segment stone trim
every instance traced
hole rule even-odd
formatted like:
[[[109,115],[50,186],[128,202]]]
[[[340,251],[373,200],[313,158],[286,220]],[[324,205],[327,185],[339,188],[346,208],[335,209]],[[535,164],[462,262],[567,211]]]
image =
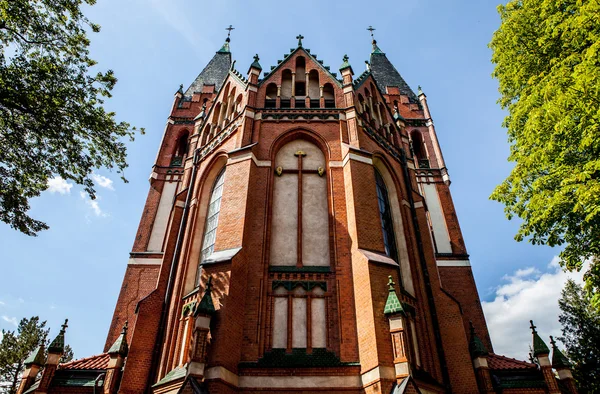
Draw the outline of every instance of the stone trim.
[[[237,248],[228,249],[226,250],[213,252],[203,263],[203,265],[212,264],[229,261],[243,248],[239,247]]]
[[[359,376],[342,376],[338,375],[318,376],[240,376],[221,366],[209,368],[205,373],[205,380],[221,380],[235,387],[244,388],[256,388],[265,387],[283,389],[344,388],[362,388],[364,380]],[[378,380],[381,376],[379,369],[387,369],[391,370],[391,379],[395,379],[395,374],[393,368],[387,367],[379,367],[366,374],[371,373]],[[386,378],[390,371],[385,371]],[[377,370],[375,374],[372,373]]]
[[[469,260],[468,259],[466,260],[437,260],[437,266],[440,267],[470,267],[471,265]]]
[[[133,257],[128,260],[128,265],[161,265],[162,263],[162,258],[135,258]]]
[[[373,160],[370,158],[355,154],[350,152],[345,157],[342,163],[342,166],[345,166],[348,162],[349,160],[353,160],[367,164],[372,165],[373,165]]]

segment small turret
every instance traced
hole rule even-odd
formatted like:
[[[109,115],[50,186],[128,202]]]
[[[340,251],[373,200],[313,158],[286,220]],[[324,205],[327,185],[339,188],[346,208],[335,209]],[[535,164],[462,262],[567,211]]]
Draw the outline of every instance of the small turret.
[[[124,362],[129,350],[127,340],[128,321],[126,321],[119,336],[108,351],[110,358],[108,363],[103,391],[104,394],[114,394],[117,392]]]
[[[208,337],[210,330],[210,324],[212,316],[216,312],[212,299],[212,276],[209,276],[202,299],[197,305],[194,314],[194,331],[190,354],[190,360],[187,366],[187,375],[191,375],[199,379],[203,379],[207,356]]]
[[[530,320],[530,327],[532,331],[533,341],[533,355],[537,360],[550,394],[560,394],[557,382],[553,372],[549,357],[550,351],[546,344],[540,337],[532,320]]]
[[[557,372],[558,376],[560,380],[565,382],[569,390],[570,394],[577,394],[577,391],[574,379],[571,370],[572,364],[568,359],[560,350],[556,345],[554,338],[550,335],[550,341],[552,348],[552,366]]]
[[[253,56],[253,61],[250,66],[248,72],[248,80],[251,84],[256,85],[258,82],[258,78],[260,75],[261,70],[262,72],[262,67],[259,62],[260,59],[258,54],[255,54],[254,58]]]
[[[68,326],[68,319],[66,319],[59,333],[51,343],[48,348],[48,352],[41,379],[37,391],[43,392],[47,392],[53,377],[61,358],[64,353],[65,341],[65,333]]]
[[[27,358],[24,362],[25,369],[22,374],[22,379],[20,385],[18,389],[17,394],[21,394],[29,389],[34,382],[37,375],[39,371],[45,362],[45,358],[44,354],[45,348],[43,344],[35,349]]]
[[[395,291],[395,282],[390,274],[388,277],[388,296],[383,313],[388,317],[390,330],[393,353],[393,357],[397,384],[401,384],[404,380],[410,376],[410,365],[407,356],[408,350],[407,333],[406,331],[409,324],[406,320],[406,313]]]
[[[475,368],[478,385],[481,393],[493,393],[494,391],[488,364],[487,359],[489,352],[479,337],[477,336],[475,328],[472,322],[469,322],[470,328],[470,336],[469,349],[473,362],[473,367]]]

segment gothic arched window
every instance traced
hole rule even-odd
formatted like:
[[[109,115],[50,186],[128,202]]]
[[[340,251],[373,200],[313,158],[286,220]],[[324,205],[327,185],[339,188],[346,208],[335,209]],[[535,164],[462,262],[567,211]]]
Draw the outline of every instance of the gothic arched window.
[[[386,254],[395,261],[398,259],[392,217],[387,187],[379,171],[375,170],[375,174],[377,193],[379,210],[383,235],[385,250]]]
[[[225,168],[223,168],[215,179],[210,196],[207,214],[206,216],[205,227],[200,258],[200,265],[213,253],[216,239],[216,235],[220,210],[223,187],[224,182]]]

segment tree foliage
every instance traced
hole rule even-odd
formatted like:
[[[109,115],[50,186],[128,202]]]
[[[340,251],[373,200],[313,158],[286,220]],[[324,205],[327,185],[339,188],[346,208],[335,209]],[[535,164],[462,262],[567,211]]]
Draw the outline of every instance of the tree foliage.
[[[4,384],[2,388],[5,393],[12,394],[16,393],[23,369],[23,362],[34,349],[41,344],[47,341],[49,330],[46,326],[46,321],[41,322],[38,316],[27,319],[22,319],[19,324],[16,331],[8,331],[2,330],[3,337],[0,343],[0,381]]]
[[[114,113],[105,110],[103,104],[117,81],[112,70],[92,73],[96,63],[89,55],[87,31],[98,32],[100,27],[87,20],[80,9],[83,3],[93,5],[96,0],[0,0],[0,219],[29,236],[49,227],[28,215],[29,200],[48,188],[48,180],[57,175],[82,185],[91,198],[95,198],[94,184],[90,176],[93,169],[101,167],[114,168],[121,174],[126,167],[126,148],[122,137],[133,139],[136,129],[125,122],[117,122]]]
[[[2,330],[2,341],[0,341],[0,393],[7,394],[14,394],[18,389],[24,367],[23,363],[32,351],[42,344],[47,348],[50,341],[48,337],[49,332],[49,328],[46,328],[46,321],[40,321],[39,317],[35,316],[28,319],[25,318],[20,321],[16,331],[12,331]],[[73,350],[69,345],[65,345],[64,352],[58,363],[65,363],[72,360],[74,356]]]
[[[588,295],[583,291],[582,287],[570,280],[565,285],[559,303],[561,311],[559,320],[562,325],[562,336],[560,340],[565,344],[568,357],[573,363],[572,371],[579,388],[579,394],[600,393],[600,312],[592,306]]]
[[[496,188],[491,198],[503,203],[508,218],[516,216],[523,219],[516,238],[519,242],[527,238],[531,243],[565,247],[560,255],[562,266],[570,270],[580,270],[585,260],[592,261],[591,269],[586,274],[586,288],[593,297],[593,302],[600,308],[600,264],[595,263],[600,256],[600,25],[600,3],[596,0],[513,0],[499,7],[501,26],[494,34],[490,46],[493,51],[492,61],[495,65],[494,77],[498,79],[501,96],[498,103],[509,112],[503,124],[507,128],[511,148],[509,160],[516,164],[505,181]]]

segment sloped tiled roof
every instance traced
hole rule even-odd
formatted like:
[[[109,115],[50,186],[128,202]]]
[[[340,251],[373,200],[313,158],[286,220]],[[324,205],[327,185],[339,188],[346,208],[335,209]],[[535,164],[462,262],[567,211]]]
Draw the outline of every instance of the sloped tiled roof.
[[[384,89],[388,86],[398,87],[401,93],[408,96],[411,100],[411,101],[418,102],[418,98],[399,73],[383,52],[377,47],[377,49],[373,51],[370,57],[370,65],[371,73],[376,81],[380,88]]]
[[[222,49],[216,53],[210,61],[186,91],[184,96],[188,99],[190,99],[194,92],[201,92],[204,85],[215,85],[215,91],[219,91],[228,73],[231,66],[231,53]]]
[[[102,353],[102,354],[76,360],[71,361],[67,363],[61,364],[57,368],[65,370],[94,370],[107,369],[110,358],[109,353]]]
[[[489,368],[493,370],[506,370],[529,369],[535,369],[537,368],[535,364],[495,354],[492,353],[487,356],[488,364]]]

